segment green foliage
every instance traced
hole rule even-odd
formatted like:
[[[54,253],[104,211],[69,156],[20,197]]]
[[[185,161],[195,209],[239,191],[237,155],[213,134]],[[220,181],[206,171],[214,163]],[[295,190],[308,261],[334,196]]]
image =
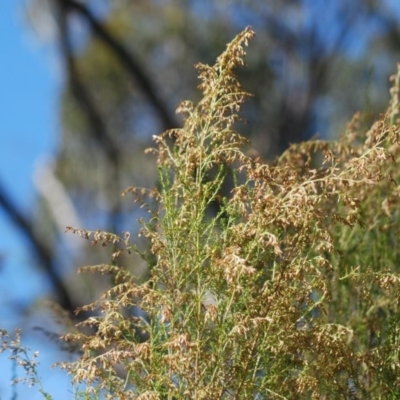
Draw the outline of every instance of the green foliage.
[[[131,243],[128,233],[123,237],[108,233],[71,230],[97,243],[118,245],[114,265],[101,265],[83,269],[113,275],[115,285],[97,301],[82,310],[99,310],[99,315],[81,323],[82,332],[66,335],[65,340],[80,344],[83,354],[76,362],[62,365],[72,374],[74,382],[86,384],[85,396],[125,399],[324,399],[398,398],[399,394],[399,232],[399,172],[395,162],[400,158],[397,92],[396,80],[388,113],[365,133],[360,127],[360,116],[356,116],[339,142],[314,141],[293,146],[272,165],[246,155],[247,140],[234,131],[241,105],[247,96],[234,75],[234,68],[244,64],[244,46],[255,35],[248,27],[234,39],[213,66],[198,64],[203,98],[197,105],[184,101],[177,110],[186,118],[183,128],[169,131],[155,138],[157,148],[149,151],[157,156],[161,190],[128,189],[143,206],[146,193],[157,201],[157,208],[147,207],[151,218],[143,223],[141,234],[150,240],[150,256]],[[140,254],[151,266],[148,279],[138,279],[116,264],[122,249]],[[221,188],[235,169],[235,188],[229,197],[221,198]],[[219,203],[219,212],[212,214],[209,205]]]

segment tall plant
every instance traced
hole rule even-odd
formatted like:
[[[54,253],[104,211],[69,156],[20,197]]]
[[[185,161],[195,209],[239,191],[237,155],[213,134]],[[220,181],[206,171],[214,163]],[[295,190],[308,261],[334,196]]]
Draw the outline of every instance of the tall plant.
[[[110,233],[71,230],[97,242],[123,244],[126,251],[136,251],[149,263],[150,279],[140,280],[116,265],[87,266],[86,270],[113,274],[115,283],[100,300],[83,309],[98,309],[101,316],[88,319],[81,325],[95,327],[94,333],[66,334],[66,340],[81,343],[83,353],[77,362],[65,366],[77,382],[86,382],[86,393],[106,391],[106,398],[131,399],[227,399],[360,398],[374,394],[393,393],[392,377],[398,369],[397,303],[398,299],[398,249],[388,254],[387,249],[397,241],[398,217],[398,173],[392,164],[399,154],[396,104],[392,103],[389,113],[366,133],[357,131],[357,118],[349,126],[347,135],[336,143],[316,141],[293,146],[272,165],[246,155],[247,141],[233,130],[242,104],[247,95],[234,75],[234,68],[244,64],[244,46],[255,34],[248,27],[234,39],[213,66],[198,64],[203,98],[197,105],[185,100],[177,109],[185,118],[183,128],[169,131],[155,138],[160,181],[160,189],[147,192],[156,199],[157,208],[148,207],[151,217],[143,223],[141,234],[151,240],[150,256],[131,243],[127,234],[122,238]],[[226,179],[236,182],[230,197],[222,198],[220,190]],[[129,189],[142,204],[143,189]],[[391,317],[390,328],[377,323]],[[211,204],[219,204],[217,213],[210,212]],[[377,315],[378,307],[385,317]]]

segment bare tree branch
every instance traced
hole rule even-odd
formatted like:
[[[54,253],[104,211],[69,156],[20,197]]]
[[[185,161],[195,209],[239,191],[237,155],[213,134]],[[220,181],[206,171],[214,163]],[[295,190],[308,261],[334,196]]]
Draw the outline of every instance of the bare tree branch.
[[[0,206],[10,218],[14,225],[25,237],[30,243],[32,248],[38,259],[42,268],[44,269],[52,284],[60,306],[67,310],[72,314],[76,308],[72,301],[70,296],[64,284],[56,271],[56,264],[54,255],[51,249],[46,246],[41,238],[36,233],[32,223],[15,205],[0,182]]]
[[[107,131],[106,127],[106,123],[84,84],[80,78],[73,55],[68,35],[67,16],[63,9],[60,9],[59,16],[60,44],[61,50],[65,60],[66,69],[70,85],[75,99],[79,102],[88,118],[92,136],[100,145],[101,149],[105,152],[109,160],[114,167],[116,167],[118,163],[118,156],[120,151],[112,140],[110,135]]]

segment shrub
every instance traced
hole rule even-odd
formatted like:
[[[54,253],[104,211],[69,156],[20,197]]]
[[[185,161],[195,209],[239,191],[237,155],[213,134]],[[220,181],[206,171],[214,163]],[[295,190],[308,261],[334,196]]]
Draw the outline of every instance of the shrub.
[[[399,342],[399,186],[400,172],[395,164],[400,156],[398,116],[398,73],[395,79],[389,111],[366,132],[362,129],[361,114],[356,115],[338,142],[312,141],[292,146],[272,164],[246,154],[247,140],[234,131],[241,105],[248,95],[241,87],[233,72],[236,67],[244,64],[244,46],[255,35],[249,27],[234,39],[213,66],[198,64],[203,98],[197,105],[185,100],[178,109],[185,119],[183,128],[169,131],[155,138],[160,181],[159,190],[129,189],[150,214],[149,221],[142,221],[141,234],[150,240],[150,252],[141,252],[130,240],[129,233],[121,237],[109,233],[68,229],[101,244],[116,243],[123,246],[114,254],[116,262],[121,251],[138,252],[149,265],[149,279],[138,279],[117,264],[86,267],[87,271],[111,274],[115,283],[100,299],[82,310],[97,310],[100,314],[80,324],[95,330],[66,335],[65,340],[80,343],[83,354],[76,362],[62,365],[72,374],[74,382],[86,384],[86,395],[123,399],[310,399],[398,398],[400,393]],[[234,181],[234,188],[227,197],[220,190],[227,180]],[[145,196],[156,199],[157,208],[146,206]],[[211,212],[212,204],[218,204],[218,212]]]

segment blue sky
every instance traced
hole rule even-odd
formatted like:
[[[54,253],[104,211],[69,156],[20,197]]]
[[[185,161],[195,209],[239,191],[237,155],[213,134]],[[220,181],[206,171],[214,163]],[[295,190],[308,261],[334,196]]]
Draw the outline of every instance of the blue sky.
[[[2,50],[1,63],[0,128],[0,181],[19,208],[27,214],[32,211],[35,194],[32,177],[37,163],[54,151],[57,128],[57,103],[59,86],[55,72],[51,68],[52,63],[50,49],[39,45],[23,18],[23,1],[0,1],[0,46]],[[29,269],[24,267],[29,261],[30,254],[26,252],[24,239],[9,221],[8,217],[0,209],[0,253],[3,257],[0,285],[2,295],[0,299],[0,316],[5,305],[10,304],[12,296],[29,302],[32,295],[31,291],[39,283],[35,281],[35,274],[30,274]],[[28,278],[29,285],[23,285],[20,278],[22,273]],[[35,290],[44,290],[38,286]]]
[[[7,186],[15,198],[27,200],[19,203],[20,207],[26,205],[33,199],[31,174],[35,164],[40,157],[51,151],[54,147],[57,128],[57,99],[58,92],[55,72],[51,67],[51,51],[38,41],[34,39],[34,35],[25,22],[24,23],[22,1],[5,1],[0,4],[0,41],[2,52],[2,60],[1,64],[2,74],[1,118],[0,133],[2,153],[1,162],[1,179]]]
[[[41,160],[50,156],[56,148],[58,98],[61,84],[60,72],[55,68],[56,58],[55,50],[35,39],[34,34],[24,19],[23,0],[5,1],[0,2],[1,91],[0,102],[0,180],[20,209],[27,213],[32,212],[35,195],[32,177],[37,164]],[[1,209],[0,212],[0,252],[3,261],[0,266],[0,328],[11,329],[23,321],[17,317],[17,312],[33,301],[38,293],[43,293],[48,289],[47,284],[30,267],[32,262],[23,237],[15,229]],[[26,335],[26,343],[34,350],[41,350],[39,371],[46,389],[58,400],[73,398],[64,372],[51,370],[49,366],[54,363],[59,355],[54,344],[45,343],[38,333],[33,333],[32,326],[22,324],[22,328]],[[10,384],[12,365],[2,354],[0,360],[0,399],[11,399],[13,394]],[[43,399],[37,389],[19,385],[16,390],[20,399]],[[31,320],[40,325],[40,308]]]

